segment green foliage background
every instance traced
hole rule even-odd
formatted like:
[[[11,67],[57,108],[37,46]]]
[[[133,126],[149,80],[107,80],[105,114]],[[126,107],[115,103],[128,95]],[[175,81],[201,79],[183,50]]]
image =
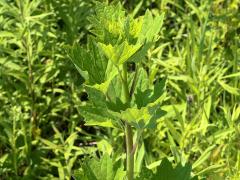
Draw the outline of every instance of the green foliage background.
[[[86,46],[92,27],[88,17],[94,14],[96,3],[92,0],[31,0],[0,0],[0,140],[0,179],[67,179],[87,176],[83,175],[90,169],[98,168],[99,164],[107,162],[111,164],[110,171],[115,172],[111,175],[121,178],[124,171],[120,168],[116,173],[114,164],[121,163],[125,156],[120,152],[124,147],[124,140],[123,133],[116,129],[85,126],[80,107],[86,103],[87,97],[82,85],[85,80],[79,74],[70,60],[67,49],[74,47],[77,43],[82,47]],[[157,167],[166,156],[174,166],[179,163],[184,166],[188,163],[192,164],[192,175],[198,175],[200,179],[240,179],[240,148],[239,143],[240,131],[239,127],[240,113],[240,0],[234,0],[133,0],[131,1],[121,1],[128,12],[137,17],[144,14],[148,8],[154,15],[165,14],[160,36],[155,46],[151,47],[142,65],[147,72],[151,84],[157,80],[166,78],[166,91],[162,101],[162,109],[167,112],[165,116],[157,120],[157,128],[153,130],[146,130],[141,138],[141,143],[135,158],[135,171],[145,177],[149,169],[159,172]],[[98,163],[94,160],[97,156],[103,158]],[[112,160],[108,157],[105,153],[112,154]],[[94,175],[101,179],[107,177]]]

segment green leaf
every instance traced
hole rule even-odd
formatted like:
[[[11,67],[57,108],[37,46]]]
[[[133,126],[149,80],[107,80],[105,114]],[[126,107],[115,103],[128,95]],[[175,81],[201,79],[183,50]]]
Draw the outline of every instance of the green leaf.
[[[212,153],[212,151],[215,147],[217,145],[213,145],[209,147],[208,147],[205,151],[201,153],[201,156],[197,159],[199,160],[196,160],[193,164],[193,169],[194,169],[201,165],[206,161],[208,160]]]
[[[157,120],[158,119],[165,114],[165,111],[161,110],[158,104],[153,106],[141,107],[143,108],[139,109],[135,107],[129,108],[124,111],[121,112],[121,119],[125,120],[126,121],[136,128],[139,129],[150,128],[154,128]]]
[[[100,50],[99,52],[98,46],[94,43],[92,39],[89,39],[88,44],[88,50],[86,50],[78,45],[75,45],[71,50],[70,55],[69,53],[70,58],[76,67],[79,72],[90,85],[99,84],[100,84],[106,81],[106,72],[108,65],[108,61],[101,52]]]
[[[66,139],[65,144],[67,144],[67,147],[64,153],[64,156],[66,160],[70,160],[69,159],[72,154],[72,152],[71,152],[73,149],[75,140],[76,140],[78,136],[77,133],[73,133]]]
[[[146,152],[145,147],[144,143],[143,145],[142,143],[141,146],[136,147],[139,149],[136,151],[135,158],[135,162],[134,160],[135,164],[134,166],[135,172],[140,173],[142,169],[144,158]]]
[[[84,119],[86,123],[85,125],[92,125],[90,126],[96,125],[106,127],[118,127],[118,125],[117,124],[119,119],[117,117],[118,114],[117,114],[113,112],[108,110],[109,109],[95,107],[89,106],[83,106],[79,108],[81,109],[80,110],[81,114],[85,119]]]
[[[107,127],[118,127],[119,113],[112,111],[111,110],[107,108],[108,102],[106,99],[106,96],[100,91],[90,86],[85,86],[85,88],[88,94],[89,102],[84,106],[80,106],[79,109],[81,113],[81,115],[85,118],[84,120],[86,121],[86,125],[97,125]]]
[[[209,121],[211,110],[212,101],[212,97],[210,96],[209,96],[206,101],[205,103],[204,101],[203,109],[203,113],[201,123],[202,133],[205,134],[209,125]]]
[[[110,83],[107,91],[106,94],[108,100],[107,105],[109,109],[116,112],[120,112],[120,111],[124,110],[129,107],[129,105],[124,103],[124,91],[122,82],[120,77],[119,76],[115,76]]]
[[[142,166],[141,173],[140,171],[138,178],[137,176],[136,180],[152,180],[153,174],[153,172],[149,169],[144,166],[143,168]]]
[[[139,41],[142,42],[146,41],[147,42],[154,42],[156,40],[156,36],[157,36],[162,26],[164,17],[164,14],[160,15],[160,16],[158,15],[155,17],[154,18],[152,14],[148,9],[143,18],[142,30],[139,36]],[[150,27],[152,28],[149,28]]]
[[[20,71],[21,73],[21,69],[22,69],[24,68],[18,65],[19,64],[14,63],[12,59],[2,58],[0,58],[0,62],[1,66],[9,69],[10,70]]]
[[[98,180],[92,169],[89,165],[89,163],[88,165],[87,163],[83,165],[83,170],[84,172],[83,177],[87,180]]]
[[[42,143],[46,145],[48,149],[57,150],[55,149],[59,149],[61,148],[57,145],[48,140],[44,139],[39,139],[43,142]]]
[[[122,180],[126,174],[123,169],[122,165],[117,163],[114,164],[112,159],[111,159],[109,155],[106,154],[102,156],[103,157],[99,160],[93,159],[86,159],[83,164],[83,173],[81,173],[81,176],[85,177],[86,180]],[[79,177],[75,177],[78,179],[79,179]]]
[[[114,46],[110,44],[106,45],[107,44],[99,43],[99,44],[105,54],[109,60],[110,60],[117,66],[118,66],[124,63],[129,60],[129,58],[133,56],[142,46],[142,44],[138,44],[134,45],[130,44],[126,41],[123,42],[123,43]]]
[[[100,91],[90,86],[85,86],[85,88],[88,94],[88,97],[90,101],[94,106],[99,107],[105,108],[107,107],[106,104],[107,103],[106,100],[106,96]]]
[[[170,162],[166,159],[166,158],[162,160],[161,164],[157,169],[157,173],[153,176],[152,180],[190,180],[191,178],[191,166],[189,165],[188,164],[183,167],[182,165],[178,164],[176,168],[173,168]]]
[[[218,83],[222,86],[223,89],[232,94],[235,95],[239,96],[240,95],[240,91],[239,88],[233,87],[227,84],[222,80],[218,79]]]
[[[183,166],[180,164],[179,164],[174,168],[173,168],[171,163],[169,162],[167,158],[166,158],[162,160],[160,166],[157,167],[157,169],[156,173],[154,173],[149,169],[144,167],[139,175],[140,176],[135,179],[140,180],[193,180],[193,179],[197,180],[197,177],[191,177],[191,169],[192,171],[191,165],[187,164],[184,166]]]
[[[152,116],[148,113],[148,109],[146,108],[140,108],[142,109],[134,108],[129,108],[127,109],[121,113],[121,119],[125,120],[126,121],[136,128],[139,129],[143,129],[145,126],[147,122],[151,117]]]
[[[139,50],[128,59],[128,62],[134,62],[138,63],[136,62],[141,62],[145,60],[146,59],[146,55],[148,51],[153,44],[152,42],[148,42],[143,45],[142,46]]]
[[[5,154],[1,156],[0,159],[0,167],[2,168],[7,160],[9,156],[9,154]]]
[[[96,36],[99,41],[104,42],[107,44],[113,44],[117,43],[119,39],[122,35],[123,33],[124,23],[120,23],[125,21],[125,12],[120,2],[116,5],[113,4],[109,5],[106,3],[102,3],[96,2],[95,14],[93,16],[89,17],[89,20],[93,26],[93,29],[90,31]]]
[[[165,85],[166,81],[166,78],[160,81],[157,81],[154,86],[153,90],[151,89],[145,89],[137,88],[137,91],[134,96],[135,100],[135,104],[136,103],[138,108],[144,107],[151,103],[155,102],[164,92]]]
[[[106,56],[117,66],[122,64],[127,61],[134,61],[134,62],[143,60],[148,50],[155,41],[163,23],[164,14],[153,17],[152,13],[148,10],[143,17],[141,17],[134,19],[132,15],[126,16],[120,3],[116,5],[108,5],[104,3],[97,3],[96,11],[96,15],[90,17],[90,22],[92,23],[93,27],[92,33],[96,35],[96,39],[101,47]]]

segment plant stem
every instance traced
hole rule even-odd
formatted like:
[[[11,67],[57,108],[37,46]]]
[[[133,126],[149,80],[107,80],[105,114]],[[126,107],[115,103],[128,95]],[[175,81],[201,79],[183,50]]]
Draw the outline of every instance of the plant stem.
[[[127,174],[128,180],[133,180],[134,178],[134,153],[132,153],[133,145],[133,140],[132,129],[130,125],[126,122],[125,125],[126,141],[127,157]]]
[[[129,125],[126,121],[125,123],[125,132],[126,144],[127,162],[126,160],[127,176],[128,180],[133,180],[134,178],[134,151],[132,154],[133,144],[133,137],[131,125]],[[130,95],[128,87],[127,72],[127,66],[125,63],[123,66],[123,78],[124,94],[126,103],[130,103]]]
[[[30,119],[29,130],[29,136],[25,135],[28,141],[29,142],[25,141],[26,148],[26,152],[28,164],[30,164],[31,160],[31,156],[32,142],[32,137],[33,131],[36,125],[36,120],[35,101],[35,94],[34,85],[33,66],[33,55],[32,57],[33,50],[32,43],[32,39],[31,35],[29,22],[27,20],[26,16],[30,16],[30,14],[25,15],[27,14],[24,11],[24,3],[23,1],[19,1],[20,16],[21,18],[20,22],[21,22],[23,28],[26,28],[26,32],[23,34],[22,38],[22,42],[23,46],[25,49],[26,57],[28,65],[28,73],[29,87],[28,85],[29,96],[31,99]]]
[[[133,95],[136,87],[138,77],[138,73],[139,69],[137,65],[136,66],[136,71],[135,72],[133,81],[131,86],[130,93],[130,99]]]
[[[125,102],[128,103],[130,102],[130,95],[128,87],[127,71],[127,64],[124,64],[123,67],[123,77],[122,75],[123,80],[122,78],[123,83],[124,91]]]
[[[13,160],[12,158],[14,172],[16,180],[17,178],[18,180],[18,170],[17,159],[17,155],[16,140],[16,135],[17,137],[16,132],[16,120],[14,116],[13,119],[13,130],[11,142],[12,153],[13,157],[12,155]]]

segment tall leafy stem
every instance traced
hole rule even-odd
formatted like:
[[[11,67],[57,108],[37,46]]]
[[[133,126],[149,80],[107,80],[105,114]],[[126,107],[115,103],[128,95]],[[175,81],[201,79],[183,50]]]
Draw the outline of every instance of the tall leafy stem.
[[[89,18],[93,27],[91,32],[95,35],[89,38],[87,48],[83,48],[78,45],[73,46],[69,53],[70,58],[75,65],[80,74],[85,78],[85,89],[89,96],[89,100],[86,105],[80,107],[81,114],[85,119],[86,125],[95,125],[122,129],[122,123],[124,127],[126,143],[126,163],[127,179],[134,180],[134,156],[137,145],[137,142],[133,142],[133,129],[136,129],[138,136],[137,141],[145,128],[154,128],[157,119],[164,115],[164,111],[160,110],[161,101],[161,97],[164,93],[165,83],[165,79],[161,80],[157,79],[155,85],[149,86],[148,76],[146,70],[140,66],[142,60],[144,62],[147,51],[157,39],[163,20],[163,14],[153,17],[152,13],[148,10],[143,17],[134,18],[130,15],[126,16],[121,4],[114,5],[110,5],[103,3],[96,3],[95,15]],[[137,67],[134,73],[128,72],[128,62],[134,63]],[[150,24],[152,28],[149,28]]]
[[[25,10],[25,6],[23,1],[19,1],[18,4],[21,16],[20,21],[23,27],[26,28],[26,32],[22,35],[22,44],[25,45],[25,49],[27,57],[28,69],[29,90],[29,94],[31,98],[30,120],[30,132],[32,132],[36,122],[36,117],[35,98],[34,82],[33,69],[33,59],[32,54],[33,50],[31,37],[30,26],[30,25],[27,19]],[[26,145],[28,146],[27,149],[28,153],[26,154],[30,155],[31,149],[31,143],[27,143]],[[29,142],[31,142],[32,137],[30,134],[29,138]],[[30,157],[28,157],[28,164],[30,164]]]

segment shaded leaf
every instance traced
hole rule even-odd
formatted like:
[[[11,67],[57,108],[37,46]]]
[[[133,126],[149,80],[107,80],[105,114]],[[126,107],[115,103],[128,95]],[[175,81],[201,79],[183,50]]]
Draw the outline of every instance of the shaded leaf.
[[[150,103],[152,103],[158,99],[164,92],[165,84],[166,82],[166,78],[160,81],[157,81],[154,86],[153,90],[151,89],[145,89],[145,90],[138,88],[134,96],[135,98],[135,103],[136,103],[138,108],[144,107],[148,105]]]
[[[88,50],[86,50],[78,45],[75,45],[71,50],[70,54],[70,58],[75,65],[77,69],[79,72],[90,85],[99,84],[100,84],[106,81],[106,70],[108,65],[108,61],[99,50],[97,45],[90,39],[89,38]]]

